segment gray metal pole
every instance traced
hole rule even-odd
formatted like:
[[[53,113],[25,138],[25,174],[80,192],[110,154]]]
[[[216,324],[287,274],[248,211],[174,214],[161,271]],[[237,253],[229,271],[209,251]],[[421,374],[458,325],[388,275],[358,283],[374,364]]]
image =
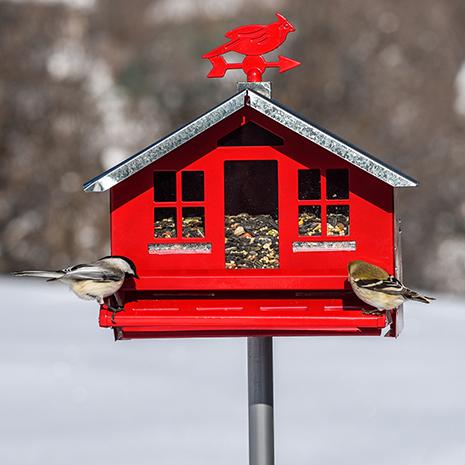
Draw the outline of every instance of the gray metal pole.
[[[273,411],[273,344],[272,337],[248,337],[248,395],[249,411],[248,415],[249,421],[249,465],[274,465],[274,434]]]

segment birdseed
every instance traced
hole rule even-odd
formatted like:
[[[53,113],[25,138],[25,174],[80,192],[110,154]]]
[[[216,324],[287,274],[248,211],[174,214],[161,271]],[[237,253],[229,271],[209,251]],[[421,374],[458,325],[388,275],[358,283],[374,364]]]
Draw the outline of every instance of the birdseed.
[[[279,267],[279,236],[277,220],[268,214],[252,215],[246,213],[242,213],[237,215],[225,215],[225,247],[226,269],[270,269]]]
[[[158,238],[176,238],[176,225],[174,217],[167,217],[160,219],[156,219],[154,223],[154,236]]]

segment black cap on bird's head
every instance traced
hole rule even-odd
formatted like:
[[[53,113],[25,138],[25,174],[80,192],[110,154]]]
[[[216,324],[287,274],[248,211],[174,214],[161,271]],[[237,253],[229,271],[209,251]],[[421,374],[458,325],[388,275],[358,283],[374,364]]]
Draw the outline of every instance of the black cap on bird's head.
[[[132,275],[137,279],[139,279],[139,277],[137,274],[135,263],[130,259],[126,257],[121,257],[124,258],[126,260],[130,267],[132,271]]]
[[[140,278],[137,274],[135,263],[130,259],[128,257],[122,256],[113,255],[111,256],[106,256],[99,260],[110,260],[114,259],[115,261],[119,260],[123,261],[127,265],[123,271],[127,274],[131,275],[138,279]]]

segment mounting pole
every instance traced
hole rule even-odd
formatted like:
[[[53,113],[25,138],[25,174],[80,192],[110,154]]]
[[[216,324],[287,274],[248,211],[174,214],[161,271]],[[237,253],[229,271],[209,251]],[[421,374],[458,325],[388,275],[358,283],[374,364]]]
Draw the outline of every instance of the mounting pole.
[[[274,465],[274,430],[273,407],[273,344],[272,337],[249,337],[247,342],[248,352],[248,400],[249,408],[248,412],[249,428],[249,465]]]
[[[247,341],[248,363],[248,412],[249,434],[249,465],[274,465],[274,430],[273,407],[273,337],[248,337]],[[271,82],[237,82],[237,88],[238,92],[249,88],[271,99]]]

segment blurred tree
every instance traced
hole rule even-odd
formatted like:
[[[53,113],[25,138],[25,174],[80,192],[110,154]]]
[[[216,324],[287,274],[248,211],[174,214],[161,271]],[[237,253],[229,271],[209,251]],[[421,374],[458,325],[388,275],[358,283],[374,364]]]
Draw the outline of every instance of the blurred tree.
[[[439,3],[434,0],[335,0],[329,1],[283,0],[279,2],[234,0],[225,4],[208,0],[136,0],[99,0],[90,8],[72,8],[66,5],[0,2],[0,154],[0,270],[37,266],[59,266],[81,259],[88,259],[107,252],[107,197],[81,193],[80,184],[228,97],[235,91],[235,81],[244,78],[236,72],[219,81],[205,79],[210,64],[199,57],[219,43],[225,31],[242,24],[269,22],[278,7],[298,28],[279,52],[303,62],[301,67],[282,76],[272,71],[264,77],[273,80],[275,97],[300,113],[422,181],[420,188],[400,194],[400,207],[404,222],[404,260],[408,282],[413,286],[465,292],[464,116],[457,113],[455,79],[465,57],[465,2],[458,0]]]

